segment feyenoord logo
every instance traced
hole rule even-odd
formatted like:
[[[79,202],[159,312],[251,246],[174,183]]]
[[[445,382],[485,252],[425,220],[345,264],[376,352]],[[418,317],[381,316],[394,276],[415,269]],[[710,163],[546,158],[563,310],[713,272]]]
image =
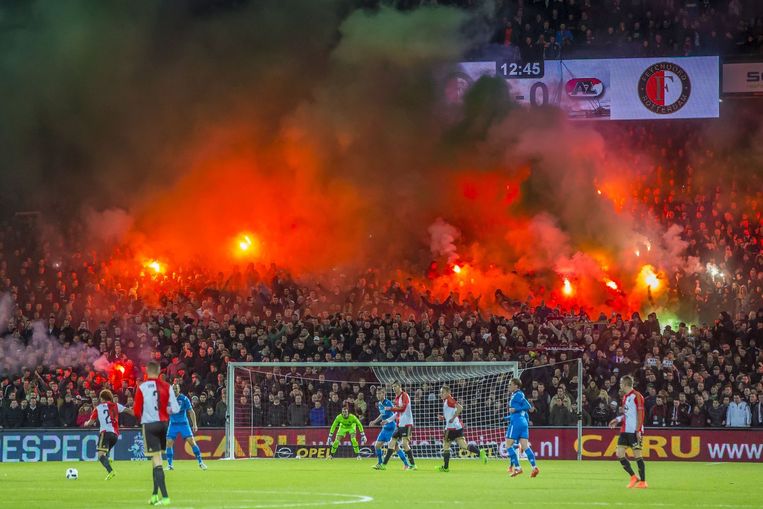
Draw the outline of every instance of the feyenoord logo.
[[[691,93],[691,83],[688,75],[684,69],[674,63],[666,62],[661,62],[652,65],[644,71],[639,80],[638,90],[640,99],[646,108],[655,113],[664,115],[673,113],[679,110],[687,103]]]

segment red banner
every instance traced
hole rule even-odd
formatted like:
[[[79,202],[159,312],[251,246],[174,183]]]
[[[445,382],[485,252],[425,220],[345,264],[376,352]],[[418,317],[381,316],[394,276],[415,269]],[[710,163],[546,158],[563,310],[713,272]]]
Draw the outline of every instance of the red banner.
[[[644,456],[650,460],[705,461],[709,462],[732,461],[759,462],[763,460],[763,429],[649,429],[643,438]],[[236,431],[236,457],[273,457],[277,445],[322,445],[328,435],[328,428],[259,428]],[[530,440],[534,451],[538,457],[552,459],[575,459],[577,454],[577,431],[573,428],[532,428]],[[583,459],[614,459],[618,431],[600,428],[584,428],[582,446]],[[199,430],[196,439],[205,458],[219,458],[225,455],[225,432],[221,429]],[[189,445],[176,446],[176,457],[180,459],[192,459],[193,455]],[[369,429],[369,439],[373,440],[377,429]],[[499,454],[506,455],[502,446]]]

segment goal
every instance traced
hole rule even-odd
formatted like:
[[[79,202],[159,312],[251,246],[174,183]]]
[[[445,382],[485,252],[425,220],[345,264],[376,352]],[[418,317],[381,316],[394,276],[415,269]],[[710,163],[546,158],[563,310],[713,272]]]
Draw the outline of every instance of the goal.
[[[438,418],[443,412],[438,390],[448,384],[454,397],[463,407],[462,418],[466,440],[486,449],[490,457],[504,457],[506,452],[502,450],[506,426],[505,420],[509,381],[520,374],[517,362],[417,363],[306,363],[280,362],[257,363],[233,362],[228,365],[226,386],[228,405],[226,431],[226,457],[230,459],[262,457],[256,441],[264,435],[274,435],[273,426],[281,423],[287,406],[299,395],[308,409],[324,408],[325,425],[305,426],[299,439],[301,443],[289,444],[289,428],[278,431],[279,441],[278,445],[324,446],[328,433],[328,427],[345,404],[359,417],[364,427],[378,416],[376,388],[382,386],[388,399],[393,400],[392,381],[399,381],[410,397],[414,421],[411,443],[417,458],[441,458],[443,425]],[[361,455],[373,455],[370,450],[381,428],[367,427],[368,442]],[[350,442],[345,442],[341,452],[348,456]],[[279,399],[279,405],[274,408],[272,399]]]

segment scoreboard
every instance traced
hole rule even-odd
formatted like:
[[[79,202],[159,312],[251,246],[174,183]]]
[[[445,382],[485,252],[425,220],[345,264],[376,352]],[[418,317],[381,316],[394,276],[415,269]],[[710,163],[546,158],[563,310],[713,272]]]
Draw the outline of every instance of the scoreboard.
[[[714,118],[719,116],[720,74],[718,57],[697,57],[667,58],[554,60],[531,62],[491,61],[463,62],[449,75],[450,93],[445,93],[449,101],[457,101],[474,81],[483,76],[497,76],[504,79],[511,98],[518,103],[529,107],[551,105],[561,108],[572,119],[604,120]]]

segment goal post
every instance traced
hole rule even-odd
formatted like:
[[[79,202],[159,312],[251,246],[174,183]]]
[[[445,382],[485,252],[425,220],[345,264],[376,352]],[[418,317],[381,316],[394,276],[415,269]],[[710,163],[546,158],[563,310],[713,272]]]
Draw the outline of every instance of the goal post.
[[[230,362],[227,369],[226,459],[247,458],[254,456],[246,445],[259,427],[267,427],[269,416],[265,415],[273,408],[272,399],[279,399],[281,415],[297,393],[309,410],[320,406],[325,411],[325,426],[314,426],[322,431],[321,438],[305,445],[324,446],[328,427],[336,416],[331,414],[347,404],[365,426],[378,416],[376,388],[383,387],[388,400],[394,399],[391,383],[398,380],[410,397],[414,421],[411,441],[419,458],[441,458],[444,426],[439,419],[443,405],[438,392],[443,385],[448,385],[454,398],[463,406],[462,418],[466,441],[486,448],[490,457],[500,457],[506,426],[505,419],[509,380],[520,375],[518,362],[434,362],[360,363],[338,362],[331,363],[309,362]],[[372,426],[366,430],[369,445],[373,444],[381,428]]]

